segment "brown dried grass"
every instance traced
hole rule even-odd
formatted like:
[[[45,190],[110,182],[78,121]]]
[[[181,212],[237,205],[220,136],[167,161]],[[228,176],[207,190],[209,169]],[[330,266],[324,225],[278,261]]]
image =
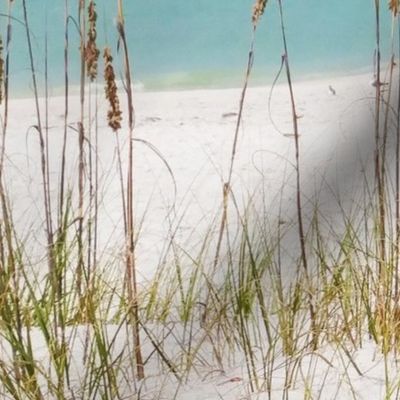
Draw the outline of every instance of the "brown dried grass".
[[[254,26],[257,25],[258,22],[261,17],[264,13],[266,7],[267,1],[268,0],[256,0],[256,1],[253,7],[252,20]]]
[[[96,5],[94,1],[90,1],[88,8],[88,19],[89,25],[87,37],[87,41],[85,49],[85,58],[87,70],[87,74],[91,81],[95,80],[97,76],[98,66],[98,60],[100,52],[98,48],[96,43],[97,33],[96,26],[97,20]]]
[[[400,6],[400,1],[398,0],[389,0],[389,10],[396,16],[398,15]]]
[[[106,47],[103,54],[104,62],[104,70],[105,88],[106,98],[108,99],[110,106],[107,116],[109,126],[115,131],[119,130],[121,127],[122,113],[117,92],[117,87],[115,79],[115,74],[114,69],[112,63],[113,59],[110,48]]]

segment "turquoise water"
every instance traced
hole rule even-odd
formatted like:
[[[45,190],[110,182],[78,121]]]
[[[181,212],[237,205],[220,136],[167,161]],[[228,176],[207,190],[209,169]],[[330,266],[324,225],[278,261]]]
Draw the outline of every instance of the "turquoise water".
[[[205,87],[238,86],[242,83],[251,36],[251,11],[254,0],[125,0],[126,25],[136,84],[148,90]],[[344,74],[372,68],[375,41],[374,36],[374,1],[368,0],[283,0],[290,56],[294,77],[298,79],[334,73]],[[64,5],[63,0],[27,0],[29,18],[39,79],[43,83],[46,31],[48,39],[49,80],[51,88],[55,90],[63,85]],[[277,1],[270,0],[257,32],[253,84],[272,82],[280,64],[282,51],[282,44]],[[14,21],[11,51],[12,85],[14,92],[31,93],[25,32],[21,23]],[[108,42],[116,53],[117,36],[115,30],[116,0],[97,0],[99,18],[98,36],[101,47]],[[72,83],[77,83],[79,76],[79,47],[77,29],[70,23],[70,73]],[[391,20],[386,8],[387,1],[382,1],[382,23],[383,55],[388,55]],[[22,19],[21,0],[15,0],[12,13],[15,18]],[[69,0],[71,16],[76,17],[78,0]],[[0,20],[0,30],[4,38],[7,21],[3,15]],[[8,0],[0,0],[0,11],[5,14]]]

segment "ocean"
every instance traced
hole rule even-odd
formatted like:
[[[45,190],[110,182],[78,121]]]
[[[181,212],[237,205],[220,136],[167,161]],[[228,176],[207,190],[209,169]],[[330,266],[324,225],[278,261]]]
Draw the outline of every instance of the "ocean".
[[[125,0],[124,7],[127,35],[133,68],[134,82],[138,90],[177,90],[187,88],[234,87],[242,85],[252,34],[251,14],[254,0]],[[344,74],[372,71],[375,45],[374,0],[283,0],[284,14],[293,79],[303,79],[324,76],[330,74]],[[49,69],[48,83],[53,94],[62,88],[64,76],[64,24],[65,4],[64,0],[27,0],[28,15],[38,79],[42,90],[44,79],[47,37],[47,54]],[[255,57],[251,85],[271,83],[278,72],[281,61],[282,41],[277,0],[269,0],[264,16],[259,25],[256,36]],[[23,25],[22,0],[14,0],[12,9],[13,23],[13,32],[10,50],[11,70],[11,94],[32,94],[25,29]],[[99,48],[110,45],[118,65],[116,23],[116,0],[97,0]],[[79,36],[74,22],[77,17],[78,0],[69,0],[69,13],[70,59],[69,66],[71,85],[79,83]],[[387,9],[387,1],[381,1],[382,15],[381,19],[382,51],[383,59],[388,59],[391,46],[391,18]],[[6,32],[6,15],[9,0],[0,0],[0,32],[4,40]]]

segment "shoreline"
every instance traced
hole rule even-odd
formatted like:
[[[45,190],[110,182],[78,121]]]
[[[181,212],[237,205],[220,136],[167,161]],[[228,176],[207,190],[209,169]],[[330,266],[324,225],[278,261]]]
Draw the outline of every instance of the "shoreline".
[[[168,85],[168,83],[162,84],[157,88],[145,83],[152,82],[152,77],[145,78],[144,81],[138,80],[133,83],[133,93],[175,93],[197,91],[212,91],[241,89],[244,83],[245,67],[243,67],[243,71],[234,73],[231,77],[225,84],[215,85],[210,82],[200,82],[187,85],[178,82]],[[310,72],[307,73],[301,72],[297,74],[295,68],[292,73],[294,84],[299,83],[325,81],[329,79],[339,79],[349,77],[356,77],[362,75],[370,75],[372,80],[373,74],[373,68],[370,64],[363,67],[349,70],[338,70],[326,71],[322,73]],[[250,76],[248,88],[267,88],[271,86],[279,68],[273,74],[263,71],[254,73]],[[60,97],[64,97],[65,88],[63,85],[59,86],[49,86],[49,98]],[[10,100],[30,99],[34,97],[33,93],[15,89],[16,96],[10,97]],[[71,97],[79,95],[80,87],[78,83],[69,85],[69,94]],[[99,95],[104,91],[104,83],[94,83],[90,85],[94,93],[97,87]],[[277,83],[278,85],[285,84],[285,77],[283,71],[280,78]],[[118,84],[120,95],[123,95],[123,84],[119,80]],[[85,91],[88,92],[89,84],[86,83]],[[167,75],[164,75],[165,82],[168,82]],[[387,63],[391,60],[382,61],[383,65]],[[40,92],[39,98],[45,98]],[[160,79],[160,77],[155,77],[155,80]]]

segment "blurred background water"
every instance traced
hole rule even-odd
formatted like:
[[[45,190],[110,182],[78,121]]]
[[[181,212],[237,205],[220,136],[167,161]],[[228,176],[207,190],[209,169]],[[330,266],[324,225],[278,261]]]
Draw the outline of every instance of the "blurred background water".
[[[134,81],[138,88],[146,90],[156,90],[207,87],[234,87],[242,84],[252,32],[251,16],[254,0],[129,0],[124,2],[127,35],[133,64]],[[295,79],[303,79],[335,74],[347,74],[372,70],[375,45],[374,0],[283,0],[284,12],[292,70]],[[49,83],[53,93],[62,88],[64,76],[64,26],[65,4],[64,0],[27,0],[30,28],[32,33],[36,67],[41,85],[44,80],[45,40],[47,35],[48,45]],[[280,67],[282,49],[282,42],[277,1],[270,0],[257,32],[254,70],[251,84],[271,83]],[[13,34],[11,48],[11,93],[21,95],[28,95],[32,93],[25,31],[22,23],[22,0],[14,0],[11,14],[17,19],[13,23]],[[115,27],[116,13],[116,0],[97,0],[99,45],[102,49],[106,43],[112,47],[116,60],[117,36]],[[73,85],[79,83],[79,37],[72,18],[69,25],[70,43],[70,78]],[[381,1],[382,15],[382,40],[383,58],[387,58],[390,50],[391,18],[387,10],[387,1]],[[6,16],[9,0],[0,0],[0,30],[4,41],[6,30]],[[76,19],[77,15],[78,0],[69,0],[69,14]]]

